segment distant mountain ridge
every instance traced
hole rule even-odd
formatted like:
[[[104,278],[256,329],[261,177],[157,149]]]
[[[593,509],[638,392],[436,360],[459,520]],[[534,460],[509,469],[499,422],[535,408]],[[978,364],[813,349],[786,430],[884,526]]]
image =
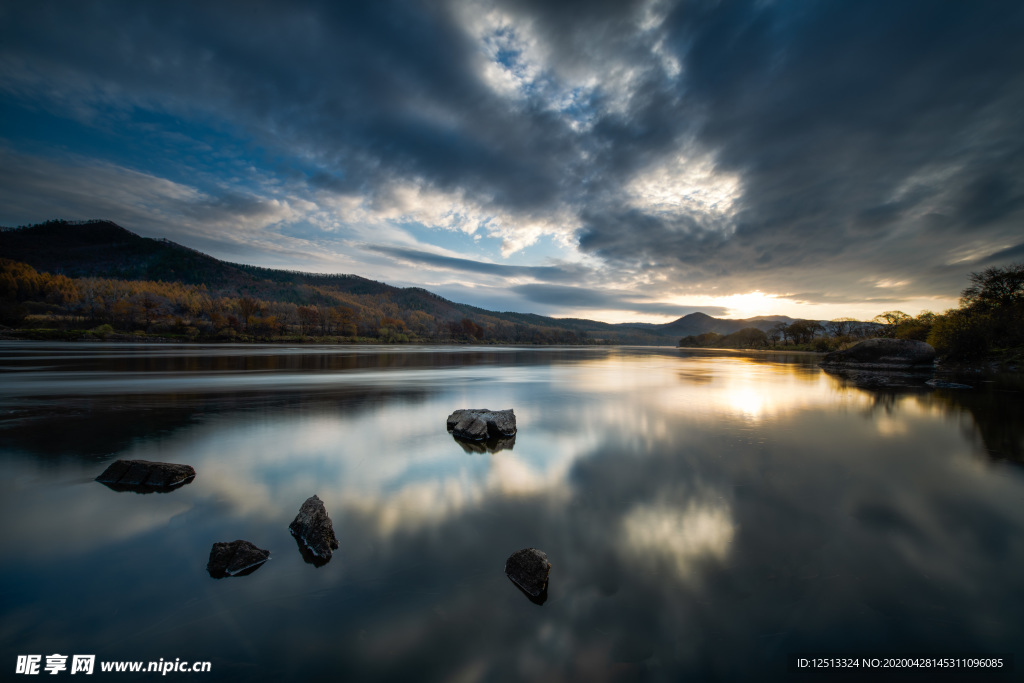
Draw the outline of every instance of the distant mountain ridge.
[[[713,317],[701,312],[695,312],[682,317],[672,322],[656,326],[661,334],[678,338],[690,335],[696,335],[711,332],[727,335],[745,328],[753,327],[766,331],[780,322],[791,324],[795,319],[784,316],[759,316],[746,319],[721,319]]]
[[[750,327],[767,330],[779,322],[791,323],[794,319],[783,316],[760,316],[742,320],[718,319],[700,312],[692,313],[666,324],[634,323],[614,324],[575,318],[553,318],[530,313],[496,312],[450,301],[421,288],[399,288],[359,276],[347,274],[325,275],[267,268],[227,262],[165,239],[144,238],[108,220],[53,221],[26,227],[0,228],[0,257],[27,263],[37,270],[74,277],[92,277],[173,282],[205,286],[213,293],[224,296],[243,296],[294,303],[302,305],[313,303],[307,286],[325,286],[346,294],[386,296],[405,309],[421,310],[443,319],[483,316],[513,323],[546,327],[586,333],[593,339],[636,344],[675,344],[681,337],[711,332],[725,335]]]

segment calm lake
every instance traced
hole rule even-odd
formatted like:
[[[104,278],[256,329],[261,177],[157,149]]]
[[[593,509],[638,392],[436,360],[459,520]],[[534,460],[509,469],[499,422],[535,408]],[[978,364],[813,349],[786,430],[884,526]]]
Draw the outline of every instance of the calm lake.
[[[932,389],[922,383],[900,389],[865,390],[817,368],[818,356],[692,352],[666,348],[555,348],[198,346],[0,342],[0,544],[0,634],[8,680],[20,655],[95,654],[98,661],[210,661],[211,674],[167,674],[199,680],[589,681],[832,680],[789,670],[787,656],[795,653],[1014,654],[1017,677],[1024,672],[1024,399],[1017,377],[956,377],[973,389]],[[193,482],[167,493],[117,492],[93,479],[118,458],[187,463],[198,471]],[[513,447],[493,452],[461,445],[446,432],[445,419],[455,408],[514,408],[519,430]],[[315,493],[325,502],[341,547],[324,567],[307,564],[288,528],[304,500]],[[205,569],[213,542],[245,539],[271,551],[271,559],[250,575],[213,580]],[[545,550],[552,564],[547,600],[536,605],[503,574],[505,558],[526,546]],[[976,670],[954,680],[978,680]]]

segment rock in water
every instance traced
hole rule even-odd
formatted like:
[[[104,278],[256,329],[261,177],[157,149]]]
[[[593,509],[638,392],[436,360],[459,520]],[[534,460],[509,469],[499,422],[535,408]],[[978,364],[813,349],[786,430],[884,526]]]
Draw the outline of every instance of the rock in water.
[[[935,359],[935,349],[926,343],[912,340],[877,338],[862,341],[847,349],[826,354],[821,365],[843,366],[870,369],[878,369],[932,367]]]
[[[924,383],[935,388],[944,389],[972,389],[973,387],[969,385],[951,382],[935,379],[930,379]]]
[[[544,552],[534,548],[525,548],[514,553],[506,560],[505,571],[506,575],[525,592],[530,596],[539,597],[547,590],[548,578],[551,565]]]
[[[169,490],[190,482],[196,475],[194,468],[188,465],[137,460],[117,460],[108,467],[96,480],[118,490],[134,490],[138,491]]]
[[[331,559],[332,551],[340,546],[334,532],[332,523],[328,515],[323,502],[314,494],[305,501],[296,517],[289,526],[291,533],[303,542],[315,556],[325,559]]]
[[[236,540],[232,542],[218,542],[213,545],[211,551],[207,569],[211,577],[220,579],[224,577],[246,575],[253,572],[269,559],[270,551],[261,549],[248,541]]]
[[[453,412],[447,419],[447,429],[457,438],[475,441],[483,440],[489,437],[493,438],[514,436],[517,430],[516,421],[513,409],[494,411],[487,409],[460,409]]]

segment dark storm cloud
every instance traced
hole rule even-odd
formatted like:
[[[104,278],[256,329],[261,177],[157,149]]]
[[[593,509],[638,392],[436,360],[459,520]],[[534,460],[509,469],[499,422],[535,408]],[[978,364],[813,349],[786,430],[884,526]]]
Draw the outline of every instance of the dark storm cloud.
[[[513,266],[483,262],[431,253],[414,249],[406,248],[365,245],[366,249],[395,257],[414,263],[420,263],[460,271],[503,277],[527,277],[550,281],[577,281],[586,275],[585,271],[577,267],[569,266]]]
[[[1001,250],[988,256],[980,261],[978,265],[990,265],[1024,261],[1024,243],[1023,243]]]
[[[680,105],[669,112],[659,107],[670,96],[644,98],[633,122],[656,120],[677,131],[692,130],[697,145],[715,156],[719,169],[740,174],[744,196],[732,223],[735,234],[690,230],[695,217],[684,215],[670,219],[623,214],[616,202],[590,205],[580,246],[610,259],[674,267],[678,263],[700,264],[699,275],[756,273],[786,280],[782,268],[823,266],[842,271],[901,271],[912,274],[949,257],[949,249],[969,237],[997,239],[1019,225],[1024,195],[1024,121],[1019,114],[1024,103],[1022,6],[1012,3],[687,3],[676,6],[661,28],[684,67],[679,81],[664,84],[685,93]],[[931,223],[951,223],[946,242],[923,243],[913,237],[930,226],[919,214],[938,210]],[[664,132],[649,145],[651,154],[668,134]]]
[[[305,198],[320,192],[356,196],[375,209],[389,203],[395,182],[447,192],[475,209],[475,216],[504,215],[501,224],[514,233],[518,216],[577,225],[579,248],[609,265],[607,283],[656,274],[670,287],[715,283],[719,294],[756,290],[822,292],[817,301],[876,298],[878,281],[906,282],[893,295],[956,295],[969,271],[1015,255],[1024,216],[1024,5],[1006,2],[543,2],[518,0],[443,3],[8,3],[0,10],[0,94],[23,109],[43,111],[131,137],[155,126],[139,113],[158,113],[160,135],[182,134],[199,145],[189,163],[206,164],[192,125],[226,132],[250,147],[239,152]],[[468,273],[497,274],[497,267],[411,252],[391,245],[377,251]],[[220,216],[238,204],[240,216],[263,205],[224,189],[191,213]],[[675,191],[685,200],[658,204],[657,192],[637,196],[636,178],[665,168],[658,191]],[[505,72],[514,94],[489,82],[484,66]],[[529,276],[563,282],[560,272],[531,269]],[[477,30],[496,12],[504,25]],[[697,159],[708,169],[691,172]]]
[[[671,315],[680,317],[695,312],[700,311],[712,316],[722,316],[728,314],[728,308],[713,306],[683,306],[655,301],[631,292],[592,289],[558,285],[535,284],[512,286],[511,291],[521,295],[528,301],[549,306],[611,310],[626,310],[646,313]]]
[[[208,3],[172,4],[109,2],[48,6],[23,4],[7,7],[2,54],[10,90],[23,93],[43,83],[59,83],[63,94],[49,105],[58,108],[72,100],[91,115],[109,115],[108,108],[153,107],[188,116],[203,115],[241,126],[261,144],[302,153],[320,167],[315,179],[340,189],[366,191],[392,176],[424,178],[441,189],[462,188],[485,195],[504,206],[543,206],[552,201],[559,186],[560,156],[571,150],[565,122],[536,106],[513,112],[492,94],[474,71],[476,48],[450,14],[436,5],[376,3]]]

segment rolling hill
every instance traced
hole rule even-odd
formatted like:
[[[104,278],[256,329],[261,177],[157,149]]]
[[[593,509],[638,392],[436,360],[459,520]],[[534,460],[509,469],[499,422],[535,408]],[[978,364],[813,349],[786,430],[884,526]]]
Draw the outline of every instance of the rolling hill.
[[[144,281],[178,282],[190,285],[203,285],[215,296],[242,297],[304,305],[316,304],[324,292],[386,298],[403,310],[422,311],[444,321],[471,318],[499,320],[509,324],[557,329],[585,334],[592,340],[637,344],[675,344],[681,337],[709,332],[728,334],[750,326],[766,330],[778,322],[792,322],[785,316],[760,317],[741,320],[720,319],[694,312],[667,324],[624,323],[614,324],[576,318],[554,318],[527,313],[496,312],[453,302],[421,288],[399,288],[359,276],[347,274],[327,275],[272,269],[227,262],[170,241],[142,237],[108,220],[88,221],[51,221],[31,226],[0,229],[0,257],[29,264],[38,271],[75,278],[89,277]]]

